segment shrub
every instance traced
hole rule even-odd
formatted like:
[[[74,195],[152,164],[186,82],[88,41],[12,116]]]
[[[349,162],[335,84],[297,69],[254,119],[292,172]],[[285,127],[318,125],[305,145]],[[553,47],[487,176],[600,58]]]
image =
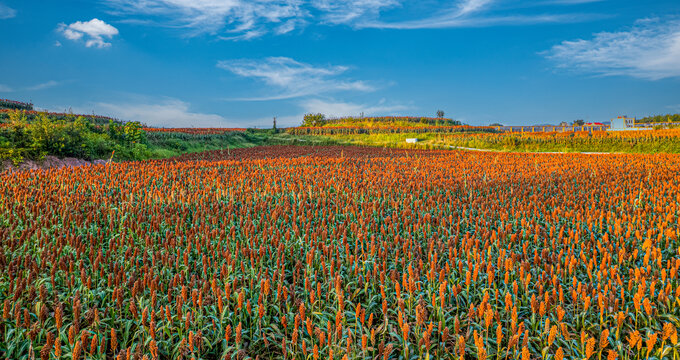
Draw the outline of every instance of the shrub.
[[[310,127],[321,126],[325,120],[325,115],[324,115],[320,113],[316,114],[310,113],[304,115],[303,122],[302,126],[306,127]]]
[[[46,113],[33,114],[30,119],[24,111],[10,111],[7,117],[7,121],[0,127],[0,159],[9,159],[16,163],[29,159],[35,160],[40,159],[47,155],[62,157],[72,157],[90,160],[108,158],[113,151],[118,152],[117,159],[124,160],[143,159],[148,150],[146,148],[146,135],[140,123],[136,122],[121,123],[111,120],[104,126],[94,124],[91,118],[77,116],[54,117]]]

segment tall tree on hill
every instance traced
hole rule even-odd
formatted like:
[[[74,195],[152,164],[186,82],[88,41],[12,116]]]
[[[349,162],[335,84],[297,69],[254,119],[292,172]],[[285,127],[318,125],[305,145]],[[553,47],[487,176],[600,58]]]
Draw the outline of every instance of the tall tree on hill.
[[[321,126],[325,120],[325,115],[324,115],[320,113],[316,114],[310,113],[304,115],[303,122],[302,126],[307,127],[312,127]]]

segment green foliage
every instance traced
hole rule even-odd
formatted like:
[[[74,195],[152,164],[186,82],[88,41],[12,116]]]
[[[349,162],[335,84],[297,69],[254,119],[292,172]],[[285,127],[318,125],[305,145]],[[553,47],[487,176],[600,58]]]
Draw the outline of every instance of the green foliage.
[[[254,147],[254,146],[299,144],[306,145],[324,145],[336,143],[331,140],[316,136],[297,136],[286,133],[278,133],[270,129],[249,129],[244,132],[227,132],[220,134],[195,134],[164,132],[150,132],[146,134],[149,151],[146,158],[166,158],[191,153],[213,150],[219,150]]]
[[[103,122],[104,117],[94,116],[79,116],[43,113],[31,113],[23,111],[9,111],[0,120],[0,160],[11,160],[15,165],[25,160],[39,160],[48,155],[60,157],[72,157],[88,160],[112,158],[117,161],[139,160],[165,158],[203,151],[242,148],[266,145],[291,144],[305,144],[318,145],[329,144],[335,142],[325,138],[309,136],[298,136],[286,133],[280,133],[275,129],[249,129],[244,132],[227,132],[215,134],[191,134],[179,132],[146,132],[139,122],[122,122],[107,118],[107,122]]]
[[[310,113],[309,114],[305,114],[303,118],[303,122],[302,126],[305,127],[313,127],[322,126],[324,123],[325,119],[325,115],[324,115],[320,113],[316,114]]]
[[[27,103],[11,100],[4,99],[0,99],[0,109],[24,110],[33,110],[33,104],[29,103]]]
[[[10,160],[15,164],[25,160],[38,160],[47,155],[79,158],[88,160],[108,158],[115,152],[117,160],[129,160],[144,159],[147,153],[145,132],[138,122],[130,122],[123,124],[110,120],[108,126],[97,125],[93,123],[91,118],[81,116],[53,117],[45,113],[38,114],[31,118],[23,111],[13,111],[8,114],[6,122],[0,128],[0,160]]]
[[[636,120],[637,123],[680,123],[680,114],[667,114],[665,115],[659,115],[651,116]]]

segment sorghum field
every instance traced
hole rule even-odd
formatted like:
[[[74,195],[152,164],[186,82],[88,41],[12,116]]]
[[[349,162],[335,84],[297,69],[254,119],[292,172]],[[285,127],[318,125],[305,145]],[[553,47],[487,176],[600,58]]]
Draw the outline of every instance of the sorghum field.
[[[307,147],[281,146],[201,153],[168,160],[124,163],[83,168],[0,174],[0,301],[2,305],[0,356],[11,359],[256,359],[610,359],[679,358],[680,298],[678,224],[680,197],[680,156],[480,153],[453,151],[427,151],[353,147]]]
[[[680,129],[658,129],[642,131],[583,131],[520,133],[493,133],[481,127],[457,127],[461,130],[433,127],[427,128],[423,127],[417,132],[407,128],[395,129],[369,129],[357,130],[346,128],[337,129],[329,128],[300,128],[291,128],[289,132],[299,134],[307,133],[321,135],[345,144],[390,147],[404,147],[438,149],[447,149],[451,147],[462,147],[501,151],[528,152],[597,152],[620,153],[680,153]],[[416,144],[406,144],[406,138],[417,138],[421,140]]]

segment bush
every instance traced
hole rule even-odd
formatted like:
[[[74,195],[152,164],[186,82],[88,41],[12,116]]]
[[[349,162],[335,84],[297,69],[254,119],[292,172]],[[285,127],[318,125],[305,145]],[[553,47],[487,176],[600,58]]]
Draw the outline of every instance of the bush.
[[[116,158],[122,160],[144,159],[148,152],[146,145],[146,135],[139,122],[130,122],[123,124],[110,120],[108,125],[95,125],[90,118],[82,117],[53,117],[46,113],[42,113],[32,116],[30,122],[24,111],[11,111],[8,116],[8,120],[0,129],[0,159],[11,159],[15,164],[26,159],[36,160],[48,155],[60,157],[74,157],[88,160],[108,158],[116,151]]]
[[[310,113],[304,115],[302,127],[314,127],[323,125],[326,116],[320,113],[316,114]]]

